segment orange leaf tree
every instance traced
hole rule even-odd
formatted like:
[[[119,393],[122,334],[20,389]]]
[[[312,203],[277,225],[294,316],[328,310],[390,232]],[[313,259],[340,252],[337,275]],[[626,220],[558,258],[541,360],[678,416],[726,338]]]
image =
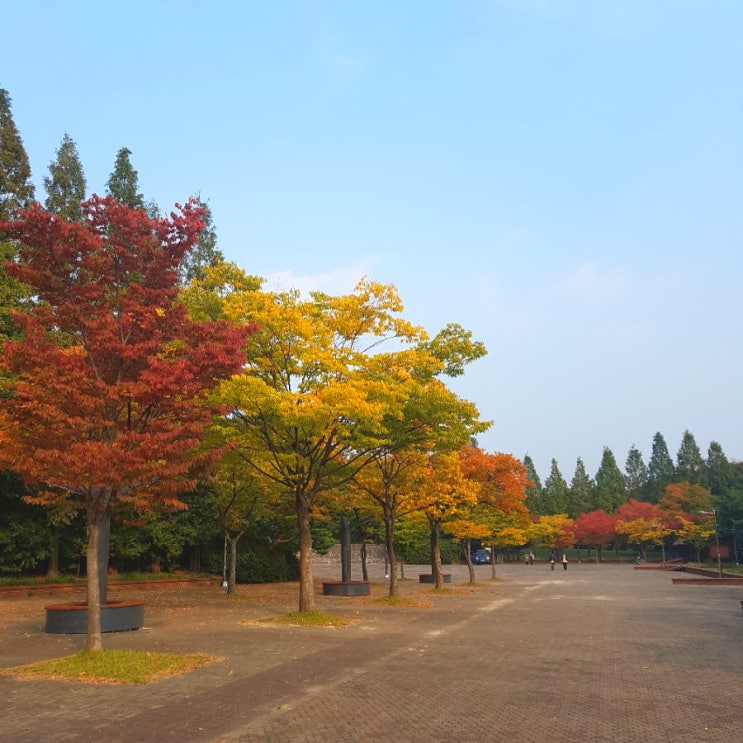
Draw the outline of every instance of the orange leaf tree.
[[[623,504],[615,513],[617,520],[615,527],[617,533],[625,536],[628,542],[637,546],[643,559],[646,557],[645,546],[649,544],[661,545],[666,536],[672,533],[672,529],[666,525],[670,515],[657,505],[630,499],[627,503]]]
[[[51,505],[64,501],[84,510],[88,532],[88,649],[101,650],[100,604],[105,595],[106,553],[100,558],[112,514],[122,507],[140,510],[184,507],[176,495],[193,485],[196,446],[216,410],[206,402],[210,389],[241,368],[248,329],[238,329],[226,322],[195,322],[178,299],[177,269],[182,257],[193,246],[203,226],[200,207],[191,201],[167,219],[153,219],[110,198],[95,197],[85,204],[83,223],[67,223],[35,206],[18,221],[0,225],[19,243],[18,262],[4,266],[10,275],[33,289],[34,302],[14,319],[23,332],[22,338],[5,344],[0,367],[12,375],[11,393],[0,419],[0,465],[15,469],[27,483],[38,488],[37,503]]]
[[[485,530],[484,536],[490,544],[492,557],[491,564],[492,576],[495,577],[495,553],[497,547],[502,548],[519,546],[526,541],[526,531],[530,524],[529,514],[525,502],[528,487],[532,484],[528,478],[524,464],[510,454],[504,453],[488,453],[475,446],[465,446],[460,451],[464,475],[479,485],[478,506],[473,515],[474,520]]]

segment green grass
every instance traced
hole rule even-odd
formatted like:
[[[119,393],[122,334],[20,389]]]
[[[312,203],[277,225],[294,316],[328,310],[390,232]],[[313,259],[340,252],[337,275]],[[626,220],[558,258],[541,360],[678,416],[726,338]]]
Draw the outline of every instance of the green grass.
[[[87,578],[70,575],[59,575],[57,576],[11,577],[0,577],[0,586],[29,586],[77,583],[84,584]],[[202,573],[150,573],[132,572],[109,576],[109,582],[144,581],[154,581],[166,579],[180,579],[187,580],[197,578],[213,577],[215,576]]]
[[[0,675],[7,675],[24,680],[52,679],[59,680],[74,680],[88,683],[109,684],[145,684],[160,679],[184,673],[223,659],[218,657],[199,654],[182,655],[178,654],[117,650],[107,651],[82,651],[74,655],[52,660],[39,662],[1,671]]]

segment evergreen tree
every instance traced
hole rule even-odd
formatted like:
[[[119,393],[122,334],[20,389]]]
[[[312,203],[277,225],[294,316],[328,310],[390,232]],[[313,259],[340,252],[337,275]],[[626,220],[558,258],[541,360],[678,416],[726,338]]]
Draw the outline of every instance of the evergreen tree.
[[[550,515],[563,514],[567,513],[568,497],[568,486],[560,471],[556,460],[552,458],[550,474],[545,482],[544,491],[544,515]]]
[[[732,478],[732,472],[730,463],[724,453],[721,446],[718,442],[712,441],[708,449],[708,454],[706,462],[706,484],[712,494],[717,497],[723,495],[730,486]]]
[[[624,478],[610,449],[604,446],[601,463],[596,475],[595,508],[603,510],[607,513],[612,513],[627,500]]]
[[[205,210],[204,215],[205,226],[200,235],[199,240],[190,253],[186,254],[179,268],[180,282],[185,285],[195,278],[202,278],[205,267],[212,267],[224,260],[223,254],[217,247],[217,238],[211,211],[208,204],[200,201]]]
[[[74,142],[66,133],[56,153],[57,159],[49,165],[50,176],[44,177],[44,185],[47,195],[45,206],[48,211],[58,215],[66,221],[79,222],[82,218],[81,202],[85,199],[86,183],[81,162]]]
[[[659,432],[654,435],[651,456],[648,465],[648,474],[647,478],[645,500],[651,503],[658,503],[663,495],[665,486],[675,480],[675,467],[669,453],[664,437]]]
[[[533,484],[526,488],[526,495],[525,504],[532,515],[544,515],[543,506],[543,491],[540,479],[530,455],[526,455],[523,460],[527,478]]]
[[[642,500],[645,492],[646,485],[648,478],[648,470],[643,461],[642,454],[633,444],[628,453],[625,468],[625,480],[627,495],[628,499]]]
[[[20,211],[32,205],[34,201],[34,189],[28,157],[12,116],[11,99],[7,91],[0,87],[0,221],[15,219]],[[10,313],[20,305],[25,295],[23,288],[18,282],[7,275],[3,267],[4,263],[15,260],[18,245],[0,235],[0,349],[5,340],[17,333],[10,319]]]
[[[677,454],[677,460],[676,477],[677,481],[684,481],[694,484],[705,485],[705,463],[694,437],[687,429],[683,435],[681,444]]]
[[[144,198],[142,194],[138,192],[138,173],[133,167],[130,160],[131,151],[124,147],[118,151],[113,170],[107,183],[107,194],[113,197],[117,202],[136,209],[146,209]]]
[[[31,206],[34,201],[34,186],[30,179],[31,175],[29,160],[12,116],[10,96],[5,89],[0,88],[0,221],[16,218],[19,210]]]
[[[570,518],[574,519],[578,518],[581,514],[589,512],[592,507],[594,495],[594,483],[586,471],[585,466],[580,456],[577,460],[575,472],[571,482],[568,494],[567,513]]]

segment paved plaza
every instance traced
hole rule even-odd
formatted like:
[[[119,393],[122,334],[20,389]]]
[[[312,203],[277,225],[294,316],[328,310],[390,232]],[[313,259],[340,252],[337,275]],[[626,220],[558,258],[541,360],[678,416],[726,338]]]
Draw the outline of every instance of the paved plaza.
[[[540,743],[652,742],[726,743],[743,737],[743,586],[672,585],[671,573],[573,562],[566,571],[541,564],[497,566],[498,581],[490,580],[490,566],[477,566],[478,584],[469,587],[465,566],[447,567],[453,582],[441,593],[416,581],[426,567],[407,567],[400,594],[410,599],[411,606],[386,606],[375,600],[387,593],[381,566],[371,566],[372,597],[340,598],[323,596],[318,582],[317,608],[355,620],[342,629],[272,625],[257,621],[297,608],[297,585],[242,587],[237,598],[227,599],[219,587],[146,593],[146,626],[139,631],[104,635],[104,647],[214,654],[224,660],[187,674],[140,686],[90,685],[76,682],[24,681],[0,676],[0,740],[16,743],[70,741],[97,743],[176,741],[310,743],[411,741]],[[0,668],[69,654],[82,647],[83,637],[44,634],[43,605],[60,601],[34,596],[0,606]],[[338,566],[316,566],[316,577],[340,578]]]

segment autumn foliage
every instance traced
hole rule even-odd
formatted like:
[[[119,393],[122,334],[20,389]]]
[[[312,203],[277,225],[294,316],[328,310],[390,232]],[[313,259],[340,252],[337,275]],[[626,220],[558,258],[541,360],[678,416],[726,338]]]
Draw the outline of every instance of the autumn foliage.
[[[142,511],[158,506],[179,507],[177,493],[190,487],[198,457],[194,456],[203,431],[217,410],[208,404],[208,393],[217,383],[242,368],[248,328],[239,329],[226,322],[194,322],[178,299],[177,268],[185,252],[192,247],[203,225],[199,206],[191,201],[168,219],[150,219],[145,212],[120,205],[112,199],[95,197],[84,205],[84,223],[67,223],[37,206],[24,213],[19,221],[0,225],[19,245],[17,263],[5,264],[6,272],[32,289],[34,299],[23,313],[16,313],[13,319],[22,331],[21,339],[5,343],[0,368],[11,375],[10,399],[6,400],[0,420],[0,465],[17,471],[36,492],[35,501],[46,504],[62,501],[84,508],[92,541],[98,538],[97,531],[118,508],[126,506]]]

